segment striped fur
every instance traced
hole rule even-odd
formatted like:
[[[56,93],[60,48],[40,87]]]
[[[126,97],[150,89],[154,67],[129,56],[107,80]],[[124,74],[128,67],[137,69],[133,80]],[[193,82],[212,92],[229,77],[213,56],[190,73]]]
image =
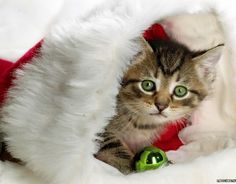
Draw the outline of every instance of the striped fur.
[[[221,48],[215,48],[208,51],[198,52],[194,53],[184,46],[174,42],[170,41],[155,40],[148,44],[145,40],[141,38],[141,43],[143,50],[135,56],[133,64],[125,74],[121,84],[121,88],[117,98],[117,115],[111,119],[109,124],[105,127],[104,132],[98,135],[98,141],[100,145],[100,149],[95,156],[99,159],[119,169],[122,173],[127,174],[133,171],[133,159],[135,154],[147,146],[151,145],[153,141],[160,133],[166,123],[184,117],[188,118],[191,113],[210,92],[212,82],[215,75],[214,66],[219,58]],[[188,93],[186,97],[182,98],[178,98],[173,94],[174,86],[183,85],[188,89]],[[151,92],[146,92],[141,89],[140,84],[143,80],[151,80],[155,82],[156,89]],[[166,108],[162,111],[159,108],[160,104]]]

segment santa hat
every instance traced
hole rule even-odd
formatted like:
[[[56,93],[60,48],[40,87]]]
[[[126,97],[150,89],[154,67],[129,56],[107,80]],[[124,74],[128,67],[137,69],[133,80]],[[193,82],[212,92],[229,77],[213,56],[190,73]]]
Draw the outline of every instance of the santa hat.
[[[9,89],[13,84],[13,80],[15,79],[15,75],[14,74],[17,69],[21,69],[26,63],[30,63],[34,57],[36,57],[40,50],[43,41],[41,41],[38,43],[22,56],[19,60],[14,63],[3,59],[0,59],[0,106],[3,106]],[[179,138],[178,135],[180,130],[182,130],[187,124],[187,120],[185,119],[181,119],[174,122],[167,123],[166,127],[162,134],[160,136],[156,141],[154,141],[153,145],[160,148],[165,151],[178,149],[183,144]],[[148,41],[150,41],[156,39],[160,39],[167,40],[169,39],[163,28],[160,24],[154,24],[143,33],[143,37]],[[6,151],[6,153],[0,156],[1,159],[4,159],[3,157],[7,157],[5,159],[6,159],[10,160],[10,156]]]

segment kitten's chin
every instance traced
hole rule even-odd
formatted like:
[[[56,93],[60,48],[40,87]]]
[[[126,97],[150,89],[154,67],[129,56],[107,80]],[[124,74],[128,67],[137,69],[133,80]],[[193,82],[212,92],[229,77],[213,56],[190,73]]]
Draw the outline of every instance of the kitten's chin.
[[[163,118],[168,118],[168,116],[164,114],[160,113],[150,113],[151,116],[161,117],[160,118],[162,117]]]
[[[151,114],[149,114],[149,117],[151,121],[159,124],[162,124],[175,121],[183,118],[187,118],[186,115],[185,115],[169,116],[165,114],[155,113]]]
[[[162,124],[167,122],[170,121],[167,115],[158,113],[151,113],[153,114],[149,114],[148,117],[151,121],[157,123],[158,124]]]

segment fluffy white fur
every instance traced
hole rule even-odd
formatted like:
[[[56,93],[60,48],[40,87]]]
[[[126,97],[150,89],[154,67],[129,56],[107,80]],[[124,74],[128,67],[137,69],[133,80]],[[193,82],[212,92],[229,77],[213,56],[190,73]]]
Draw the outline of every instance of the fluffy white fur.
[[[5,184],[22,179],[21,183],[28,183],[75,184],[79,183],[86,184],[95,183],[100,184],[113,183],[141,184],[157,182],[162,183],[215,183],[217,178],[231,178],[235,177],[236,166],[231,163],[236,163],[234,143],[236,127],[235,100],[235,65],[233,61],[236,57],[236,25],[234,21],[236,17],[233,0],[224,1],[198,0],[192,1],[162,0],[127,0],[111,1],[101,6],[82,18],[58,25],[46,36],[41,55],[31,64],[26,65],[23,70],[17,72],[18,78],[14,87],[10,92],[10,97],[3,109],[3,128],[8,134],[7,139],[10,151],[16,156],[26,161],[26,168],[21,169],[12,165],[0,163],[2,177],[0,182]],[[216,90],[212,97],[202,105],[193,117],[193,126],[189,127],[181,133],[181,137],[187,144],[178,151],[169,153],[170,156],[181,161],[194,157],[200,153],[209,153],[215,150],[216,146],[208,146],[214,144],[219,145],[218,149],[227,148],[222,151],[190,162],[178,164],[158,170],[124,176],[111,167],[93,158],[96,147],[94,143],[95,133],[100,131],[106,124],[108,120],[114,113],[115,99],[119,86],[119,80],[133,55],[140,49],[134,38],[156,21],[172,15],[183,13],[206,12],[213,11],[222,26],[226,47],[222,58],[219,64],[219,77],[216,84]],[[183,24],[188,29],[184,20]],[[174,30],[169,29],[169,34]],[[223,144],[218,144],[220,140]],[[185,33],[182,38],[183,42]]]
[[[45,34],[54,17],[56,17],[58,13],[63,5],[63,0],[43,0],[39,1],[35,0],[22,0],[18,1],[14,0],[8,0],[6,1],[1,1],[0,12],[0,22],[1,26],[0,33],[0,58],[7,59],[11,61],[15,61],[23,55],[33,45],[41,39]],[[41,14],[43,9],[43,15]]]

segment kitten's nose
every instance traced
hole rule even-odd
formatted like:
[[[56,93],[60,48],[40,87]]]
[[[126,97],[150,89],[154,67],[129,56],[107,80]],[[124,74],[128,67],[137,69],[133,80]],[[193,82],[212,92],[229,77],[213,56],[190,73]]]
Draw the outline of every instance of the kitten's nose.
[[[155,103],[155,105],[160,112],[161,112],[167,108],[169,106],[166,104]]]

